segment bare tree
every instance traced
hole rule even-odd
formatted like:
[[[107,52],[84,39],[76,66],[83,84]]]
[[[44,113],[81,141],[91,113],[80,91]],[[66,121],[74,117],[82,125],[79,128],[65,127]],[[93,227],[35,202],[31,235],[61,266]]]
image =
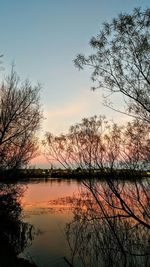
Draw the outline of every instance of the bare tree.
[[[149,205],[150,201],[149,186],[149,180],[145,178],[146,172],[145,172],[148,168],[150,155],[149,144],[150,140],[149,135],[149,124],[136,120],[127,124],[126,127],[120,127],[113,123],[111,125],[102,117],[97,118],[96,116],[91,118],[82,120],[82,122],[71,127],[68,134],[57,137],[48,134],[45,142],[47,149],[47,156],[49,160],[54,159],[64,166],[71,168],[80,167],[84,174],[91,174],[81,181],[92,195],[98,206],[106,220],[111,215],[104,210],[101,200],[111,207],[111,212],[118,212],[119,216],[130,218],[137,224],[142,225],[148,229],[150,229],[150,225],[149,221],[150,215]],[[94,177],[95,171],[99,178],[105,179],[106,183],[105,188],[102,188],[102,184],[99,180],[91,179]],[[128,183],[129,179],[132,179],[132,184]],[[146,202],[146,206],[142,204]]]
[[[82,169],[87,170],[91,173],[91,171],[97,168],[101,170],[105,169],[104,168],[103,163],[105,151],[105,147],[103,141],[103,137],[107,128],[107,122],[104,116],[94,116],[90,118],[86,118],[82,119],[82,122],[70,127],[69,134],[69,136],[71,140],[71,145],[73,153],[72,159],[76,162],[76,165]]]
[[[126,127],[124,128],[122,138],[122,149],[121,154],[122,164],[124,168],[129,169],[133,171],[138,170],[148,169],[150,165],[150,137],[150,129],[149,124],[144,122],[140,120],[140,121],[136,119],[136,120],[133,121],[128,123]]]
[[[70,127],[69,131],[66,135],[54,136],[50,133],[47,133],[44,143],[45,147],[45,153],[47,158],[50,162],[54,160],[59,163],[65,168],[76,168],[78,167],[85,171],[91,172],[95,169],[104,170],[104,168],[114,167],[114,162],[117,160],[119,152],[120,140],[120,127],[113,123],[109,125],[104,116],[94,116],[90,118],[84,118],[81,123],[76,124]],[[113,145],[111,144],[113,139]]]
[[[44,151],[46,158],[51,165],[54,161],[54,163],[59,164],[65,169],[66,168],[73,168],[73,166],[74,162],[71,162],[70,159],[70,154],[72,151],[72,149],[70,145],[70,141],[68,137],[68,135],[64,135],[62,134],[58,136],[55,136],[51,133],[47,132],[45,136],[45,140],[43,141]]]
[[[108,90],[113,93],[120,93],[124,95],[128,108],[129,114],[147,121],[150,122],[150,9],[142,10],[140,8],[136,8],[131,14],[121,14],[109,23],[104,23],[102,28],[100,30],[99,34],[91,39],[90,44],[95,51],[94,53],[87,57],[81,54],[78,55],[74,61],[76,66],[80,69],[84,69],[84,66],[89,66],[93,71],[91,77],[95,85],[92,89],[99,88],[109,89]]]
[[[60,164],[65,168],[76,168],[93,173],[94,170],[98,170],[102,172],[107,172],[111,173],[115,170],[122,169],[126,169],[134,171],[139,170],[148,169],[149,165],[150,152],[149,147],[150,138],[149,133],[149,124],[141,121],[135,120],[129,123],[125,126],[119,126],[114,123],[108,123],[104,116],[95,116],[90,118],[84,118],[81,123],[78,123],[70,127],[69,131],[66,135],[54,136],[50,133],[47,133],[44,143],[46,156],[50,163],[54,160]]]
[[[121,14],[109,23],[104,23],[98,35],[91,39],[90,44],[94,51],[89,57],[79,54],[74,61],[76,66],[80,69],[88,66],[92,71],[91,77],[94,83],[93,91],[97,88],[103,88],[111,93],[121,93],[123,96],[128,109],[120,111],[136,118],[137,119],[141,119],[128,124],[126,128],[124,128],[119,149],[118,150],[111,140],[110,147],[112,143],[112,153],[108,153],[109,162],[113,162],[114,154],[119,152],[117,159],[120,165],[127,169],[131,169],[136,177],[137,173],[135,170],[142,170],[148,168],[150,156],[149,145],[150,139],[149,134],[150,112],[150,9],[141,10],[140,8],[135,8],[131,14]],[[143,179],[140,184],[134,183],[131,198],[131,203],[128,202],[128,195],[122,193],[123,191],[114,178],[109,177],[106,181],[111,194],[115,196],[117,200],[117,204],[114,208],[123,209],[126,215],[132,217],[135,221],[148,229],[150,228],[149,219],[149,212],[142,209],[143,201],[140,188],[144,188],[144,194],[147,201],[147,205],[146,209],[149,211],[149,181]],[[101,193],[100,189],[94,182],[92,185],[90,180],[86,185],[98,203]],[[139,204],[135,206],[143,211],[139,219],[139,217],[136,210],[134,210],[135,205],[134,200]],[[107,214],[105,214],[105,218],[108,218]]]
[[[35,137],[36,132],[39,128],[42,115],[40,108],[39,99],[39,94],[40,86],[38,85],[33,87],[28,80],[21,83],[18,76],[12,68],[11,74],[7,77],[0,87],[0,165],[1,169],[15,168],[19,168],[27,164],[32,157],[33,157],[37,147],[37,143]]]

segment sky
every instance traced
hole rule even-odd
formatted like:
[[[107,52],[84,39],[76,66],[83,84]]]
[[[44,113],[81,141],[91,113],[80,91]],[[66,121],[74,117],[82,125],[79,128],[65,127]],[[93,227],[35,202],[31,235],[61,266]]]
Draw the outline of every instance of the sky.
[[[125,116],[119,114],[103,106],[103,93],[100,89],[93,93],[90,89],[92,85],[89,71],[78,71],[75,67],[73,61],[79,52],[87,55],[92,52],[89,43],[91,37],[97,35],[103,22],[108,21],[115,17],[121,12],[132,12],[133,8],[138,7],[150,7],[150,0],[25,0],[0,0],[0,54],[3,54],[1,76],[2,77],[10,71],[12,62],[15,64],[15,68],[21,79],[29,79],[33,84],[40,83],[42,87],[41,94],[41,104],[44,115],[40,133],[41,139],[45,132],[49,131],[55,134],[66,132],[70,126],[78,122],[84,117],[89,117],[95,115],[106,115],[107,119],[112,119],[116,122],[128,120]],[[117,96],[113,101],[120,107],[124,104]],[[41,166],[46,163],[40,158],[35,160],[34,164],[38,165],[41,160]]]

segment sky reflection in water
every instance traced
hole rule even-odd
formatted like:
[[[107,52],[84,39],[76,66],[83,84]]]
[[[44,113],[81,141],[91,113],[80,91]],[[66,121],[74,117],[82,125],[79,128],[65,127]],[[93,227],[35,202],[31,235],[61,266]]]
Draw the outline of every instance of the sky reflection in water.
[[[21,200],[23,220],[26,224],[33,225],[34,232],[34,236],[30,245],[25,247],[19,255],[31,262],[33,262],[39,267],[67,267],[68,265],[64,258],[68,259],[72,263],[74,267],[97,267],[102,266],[106,267],[119,266],[130,266],[134,267],[149,266],[150,261],[149,248],[149,230],[138,224],[131,218],[119,218],[117,214],[123,213],[117,209],[113,209],[111,204],[117,203],[108,186],[105,182],[96,182],[99,193],[100,200],[105,210],[110,218],[113,229],[111,230],[108,222],[101,212],[100,207],[93,197],[91,193],[83,187],[81,183],[78,183],[74,180],[62,180],[58,179],[40,180],[35,179],[23,184],[25,190]],[[142,218],[144,210],[149,210],[148,196],[143,189],[148,190],[149,186],[149,182],[144,180],[142,184],[135,182],[119,183],[119,187],[127,203],[136,215]],[[125,251],[124,259],[118,243],[117,239],[118,237]],[[138,185],[140,195],[136,197],[137,187]],[[114,233],[118,236],[115,241]],[[124,265],[124,260],[126,261],[127,265]],[[143,206],[143,211],[141,209]]]
[[[27,184],[27,188],[21,201],[23,209],[24,216],[24,220],[32,224],[35,228],[36,234],[31,246],[25,249],[23,253],[20,256],[30,259],[38,265],[39,267],[44,266],[59,266],[63,267],[67,266],[63,258],[69,256],[68,246],[65,235],[64,230],[65,224],[72,220],[72,213],[70,207],[66,198],[72,196],[78,192],[80,185],[75,181],[68,181],[56,179],[54,180],[48,180],[47,182],[35,180]]]

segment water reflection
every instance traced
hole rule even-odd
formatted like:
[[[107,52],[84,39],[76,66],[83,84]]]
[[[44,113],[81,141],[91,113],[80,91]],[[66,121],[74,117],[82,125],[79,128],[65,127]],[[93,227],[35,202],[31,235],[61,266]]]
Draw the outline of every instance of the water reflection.
[[[21,211],[20,198],[23,192],[23,186],[6,184],[0,184],[0,266],[3,267],[11,266],[12,267],[18,267],[20,266],[24,267],[31,266],[35,267],[36,265],[33,263],[31,263],[27,260],[19,258],[18,256],[27,246],[31,245],[34,235],[34,230],[32,225],[28,223],[22,221]]]
[[[99,184],[94,183],[92,187],[88,185],[81,190],[80,194],[72,199],[73,214],[74,214],[73,220],[67,224],[65,229],[67,241],[72,255],[69,260],[70,266],[79,267],[79,266],[94,267],[105,266],[109,267],[116,266],[120,267],[125,266],[139,267],[144,266],[150,266],[150,239],[149,228],[138,222],[132,217],[127,215],[121,207],[116,195],[113,194],[107,183]],[[128,205],[139,219],[143,220],[143,216],[146,217],[141,211],[148,211],[149,203],[148,192],[140,191],[140,187],[138,183],[133,184],[125,184],[117,185],[121,193],[127,201]],[[148,224],[148,218],[144,218],[146,219]],[[136,193],[138,191],[138,198]],[[138,184],[138,190],[136,191],[137,187]]]
[[[55,179],[44,181],[34,180],[16,185],[8,185],[0,184],[0,266],[4,267],[8,266],[15,267],[31,266],[46,267],[65,267],[69,266],[78,267],[85,267],[116,266],[120,267],[125,266],[150,266],[150,254],[149,256],[150,240],[149,229],[145,227],[131,217],[121,208],[121,204],[107,183],[94,181],[94,183],[85,182],[84,186],[79,185],[75,180],[68,183],[68,181]],[[138,218],[149,224],[149,183],[145,183],[141,185],[138,183],[119,183],[114,185],[129,208]],[[35,229],[39,229],[39,234],[35,236]],[[93,196],[95,191],[97,199]],[[27,185],[27,191],[23,191]],[[31,260],[27,257],[29,253]]]

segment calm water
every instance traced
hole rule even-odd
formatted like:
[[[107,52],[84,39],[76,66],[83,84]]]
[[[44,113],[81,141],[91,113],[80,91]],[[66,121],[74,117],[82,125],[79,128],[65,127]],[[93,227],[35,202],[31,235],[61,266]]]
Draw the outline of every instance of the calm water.
[[[68,244],[65,237],[64,228],[66,224],[72,219],[72,212],[70,206],[66,200],[68,197],[72,196],[78,192],[80,184],[75,181],[71,181],[56,179],[53,180],[47,180],[47,182],[34,180],[36,181],[29,182],[21,200],[22,204],[24,217],[24,221],[25,221],[33,225],[35,229],[35,235],[31,245],[23,251],[24,252],[19,255],[32,260],[37,266],[41,267],[58,266],[63,267],[68,266],[63,257],[70,258]]]
[[[14,184],[0,184],[0,267],[65,267],[69,266],[78,267],[102,267],[123,266],[142,267],[150,266],[150,233],[148,228],[138,223],[129,217],[123,217],[117,216],[124,213],[117,199],[112,193],[106,182],[94,182],[99,193],[99,199],[101,204],[99,205],[89,190],[80,183],[74,180],[49,179],[45,180],[34,179],[30,181]],[[149,191],[150,185],[150,181],[141,183],[119,183],[119,189],[128,206],[137,217],[149,223],[150,199]],[[107,215],[105,218],[103,211]],[[69,264],[67,260],[74,265]],[[114,209],[114,206],[119,207]]]

